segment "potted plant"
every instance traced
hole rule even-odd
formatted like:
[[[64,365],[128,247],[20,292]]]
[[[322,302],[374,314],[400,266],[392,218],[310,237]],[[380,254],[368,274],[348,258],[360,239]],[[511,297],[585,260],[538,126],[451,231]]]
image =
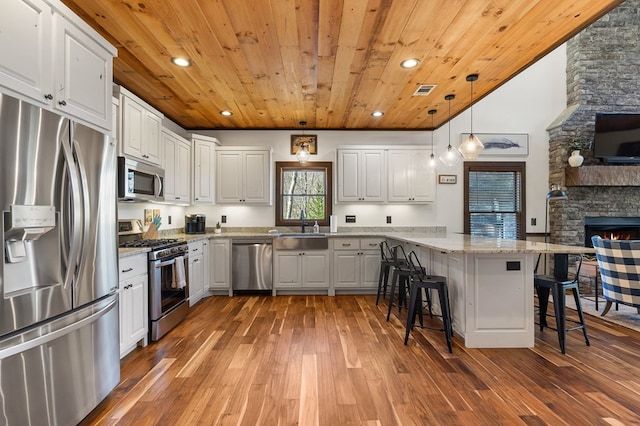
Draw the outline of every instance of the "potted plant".
[[[216,234],[220,234],[221,232],[221,225],[219,221],[216,224],[216,226],[214,230],[215,235]]]
[[[582,139],[578,137],[574,137],[572,141],[568,144],[569,152],[571,153],[568,159],[568,162],[571,167],[579,167],[584,162],[584,157],[580,153],[581,148],[582,150],[583,144]]]

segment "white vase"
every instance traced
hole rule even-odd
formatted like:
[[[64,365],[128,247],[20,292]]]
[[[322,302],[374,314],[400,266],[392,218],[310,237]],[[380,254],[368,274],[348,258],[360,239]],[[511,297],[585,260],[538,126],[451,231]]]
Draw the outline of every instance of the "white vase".
[[[214,233],[217,234],[221,234],[221,228],[214,228]]]
[[[579,150],[574,150],[573,152],[572,150],[570,157],[568,158],[568,162],[571,167],[577,167],[581,166],[585,158],[581,155]]]

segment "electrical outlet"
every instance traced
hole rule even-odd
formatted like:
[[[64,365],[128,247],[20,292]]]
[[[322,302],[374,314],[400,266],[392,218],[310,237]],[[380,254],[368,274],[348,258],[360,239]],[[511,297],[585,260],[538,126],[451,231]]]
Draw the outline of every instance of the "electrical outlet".
[[[345,223],[356,223],[356,216],[354,215],[346,215],[345,218]]]
[[[167,219],[168,224],[171,224],[172,222],[172,217],[173,216],[169,215],[168,214]]]
[[[531,224],[532,226],[536,226],[537,223],[537,219],[535,218],[531,218]]]
[[[391,224],[392,222],[392,217],[390,216],[386,216],[386,222],[387,224]]]
[[[221,218],[221,223],[227,223],[227,217],[226,215],[222,215]]]

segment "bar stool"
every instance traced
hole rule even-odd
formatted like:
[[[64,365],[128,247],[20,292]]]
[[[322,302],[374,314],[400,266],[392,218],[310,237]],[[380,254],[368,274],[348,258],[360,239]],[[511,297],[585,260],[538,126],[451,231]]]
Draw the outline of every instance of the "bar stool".
[[[381,294],[385,299],[386,297],[390,268],[394,265],[393,256],[386,240],[379,243],[381,258],[377,296],[376,301],[376,305],[378,305]]]
[[[566,333],[573,330],[582,329],[586,345],[590,345],[580,299],[578,279],[582,262],[582,256],[578,254],[579,258],[575,279],[569,280],[566,272],[562,270],[558,271],[557,265],[561,264],[567,265],[566,255],[562,255],[555,254],[554,275],[534,275],[534,284],[539,300],[539,320],[540,332],[546,327],[557,331],[558,335],[559,344],[562,354],[566,354]],[[572,292],[577,310],[579,321],[569,320],[566,316],[566,304],[565,297],[568,290]],[[556,322],[556,328],[549,327],[546,320],[547,315],[548,299],[551,291],[554,307],[554,314]],[[578,324],[576,327],[567,328],[566,323],[568,321]],[[540,259],[540,255],[536,264],[536,272]]]
[[[409,277],[413,273],[409,267],[408,262],[404,249],[401,245],[397,245],[391,248],[393,272],[392,276],[387,317],[387,321],[389,321],[392,308],[393,307],[396,288],[399,283],[398,292],[398,311],[400,312],[403,304],[406,304],[406,298],[408,290]]]
[[[422,289],[425,289],[427,298],[427,306],[430,316],[433,317],[429,293],[432,289],[437,291],[439,299],[443,328],[437,330],[445,331],[445,337],[449,352],[452,353],[452,327],[447,284],[446,277],[426,274],[425,270],[420,263],[416,254],[413,250],[409,255],[408,259],[408,263],[412,273],[410,280],[410,296],[409,307],[404,344],[407,345],[410,333],[414,326],[416,314],[418,314],[420,322],[420,326],[424,328],[423,318]]]

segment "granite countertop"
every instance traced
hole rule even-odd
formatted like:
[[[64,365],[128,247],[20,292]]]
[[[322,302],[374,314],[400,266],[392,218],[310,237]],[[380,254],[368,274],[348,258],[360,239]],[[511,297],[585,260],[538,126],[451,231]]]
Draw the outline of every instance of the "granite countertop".
[[[359,238],[374,237],[392,239],[417,245],[421,247],[439,250],[445,253],[493,254],[526,253],[542,253],[595,254],[595,249],[587,247],[563,245],[539,242],[478,237],[457,233],[449,233],[439,230],[418,230],[410,232],[398,232],[379,230],[368,230],[332,233],[324,233],[329,238]],[[246,230],[247,231],[225,232],[218,234],[211,232],[203,234],[165,233],[161,237],[183,239],[188,242],[198,241],[207,239],[262,238],[275,238],[279,236],[267,232]],[[149,248],[120,248],[119,252],[120,258],[150,251]]]

